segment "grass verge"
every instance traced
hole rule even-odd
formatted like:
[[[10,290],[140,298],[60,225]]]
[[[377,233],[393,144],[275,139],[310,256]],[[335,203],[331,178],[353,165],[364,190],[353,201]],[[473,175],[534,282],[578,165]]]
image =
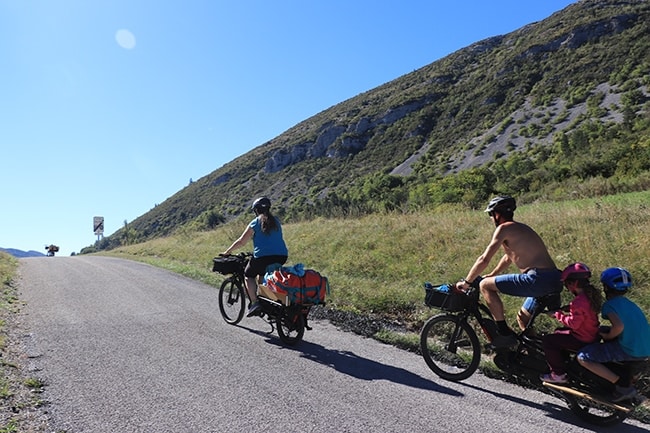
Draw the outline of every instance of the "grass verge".
[[[39,396],[43,385],[37,378],[25,377],[20,365],[20,359],[23,355],[20,348],[14,347],[10,334],[14,319],[20,308],[20,303],[14,283],[18,264],[17,260],[10,255],[0,252],[0,369],[1,373],[0,382],[0,433],[25,432],[35,432],[46,431],[46,423],[38,409],[44,404]]]

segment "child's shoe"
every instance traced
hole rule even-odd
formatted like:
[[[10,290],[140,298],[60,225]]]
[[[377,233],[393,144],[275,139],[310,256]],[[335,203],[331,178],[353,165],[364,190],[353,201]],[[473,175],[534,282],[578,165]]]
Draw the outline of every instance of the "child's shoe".
[[[553,372],[546,374],[540,376],[540,379],[544,382],[558,384],[564,384],[568,382],[568,379],[566,374],[567,373],[558,375]]]

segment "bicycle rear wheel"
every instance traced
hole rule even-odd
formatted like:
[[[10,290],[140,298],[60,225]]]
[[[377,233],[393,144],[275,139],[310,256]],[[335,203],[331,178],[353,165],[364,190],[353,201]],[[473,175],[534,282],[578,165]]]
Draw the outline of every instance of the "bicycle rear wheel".
[[[277,318],[276,323],[278,334],[281,340],[286,344],[292,346],[302,340],[305,330],[303,314],[300,309],[289,307]]]
[[[599,404],[589,399],[581,398],[573,395],[565,394],[564,397],[568,405],[572,412],[582,419],[594,425],[609,426],[623,422],[627,418],[628,413],[611,407],[611,406]]]
[[[420,335],[420,347],[425,361],[431,370],[443,379],[454,381],[464,380],[472,375],[477,369],[480,363],[481,349],[478,337],[468,322],[460,320],[457,316],[444,314],[430,318],[425,324]]]
[[[245,310],[245,303],[246,297],[244,293],[244,289],[239,281],[232,278],[228,278],[221,285],[219,293],[219,306],[221,314],[226,322],[233,325],[239,323],[243,318]]]

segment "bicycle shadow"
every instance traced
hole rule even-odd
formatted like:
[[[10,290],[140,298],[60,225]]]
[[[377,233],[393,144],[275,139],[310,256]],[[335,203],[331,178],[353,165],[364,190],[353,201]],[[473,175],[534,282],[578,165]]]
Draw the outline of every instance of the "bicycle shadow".
[[[272,332],[255,329],[240,325],[236,325],[252,333],[265,337],[267,343],[272,344],[280,348],[299,352],[301,357],[332,368],[341,373],[366,381],[385,380],[419,389],[438,392],[457,397],[462,397],[463,393],[441,385],[407,370],[378,362],[358,355],[353,352],[330,349],[318,344],[303,340],[297,346],[289,346],[285,344]]]
[[[462,393],[436,383],[402,368],[392,366],[360,356],[351,351],[336,350],[327,348],[321,345],[302,340],[299,345],[293,347],[284,345],[281,341],[270,337],[267,342],[283,348],[299,352],[301,357],[331,368],[343,374],[365,381],[385,380],[414,388],[442,393],[453,396],[462,397]]]
[[[550,398],[556,399],[558,403],[547,402],[539,403],[528,400],[493,390],[480,387],[463,382],[459,382],[459,384],[477,391],[481,391],[499,398],[538,410],[546,413],[549,418],[584,429],[600,432],[603,431],[603,426],[592,425],[582,420],[575,415],[562,400],[549,394],[543,393]],[[615,426],[617,433],[635,433],[648,432],[647,428],[640,427],[624,423]]]
[[[366,381],[379,380],[385,380],[419,389],[438,392],[457,397],[462,397],[466,394],[444,386],[404,369],[388,365],[356,355],[354,352],[329,349],[317,344],[303,340],[297,346],[288,346],[281,341],[273,331],[263,331],[240,325],[235,325],[254,334],[264,337],[266,342],[280,348],[299,352],[302,357],[334,369],[344,374]],[[547,417],[584,429],[600,432],[604,427],[590,424],[574,415],[563,401],[549,394],[544,393],[550,398],[557,399],[558,403],[549,402],[539,403],[493,390],[480,387],[464,382],[453,383],[534,409],[545,412]],[[624,423],[616,425],[616,433],[647,433],[648,429]]]

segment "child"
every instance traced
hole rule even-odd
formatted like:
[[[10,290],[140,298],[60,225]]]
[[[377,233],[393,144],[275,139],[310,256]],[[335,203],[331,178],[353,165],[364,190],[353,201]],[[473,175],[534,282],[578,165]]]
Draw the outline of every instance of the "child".
[[[611,322],[611,327],[599,333],[606,342],[592,344],[582,349],[578,356],[579,363],[584,367],[615,385],[615,390],[611,400],[616,403],[635,398],[637,392],[631,382],[631,378],[617,375],[603,363],[615,361],[629,361],[642,360],[650,356],[650,325],[642,310],[633,302],[624,296],[632,285],[631,274],[625,269],[616,267],[606,269],[601,275],[601,280],[607,300],[602,307],[602,317]]]
[[[562,311],[551,312],[550,314],[566,326],[543,337],[542,342],[548,364],[551,372],[539,377],[543,381],[553,383],[564,383],[568,381],[565,370],[563,350],[578,350],[584,346],[597,340],[599,328],[598,313],[601,307],[602,301],[601,293],[590,283],[591,271],[585,264],[575,263],[566,267],[561,275],[561,280],[565,286],[575,297],[569,305],[569,310],[568,314]]]

